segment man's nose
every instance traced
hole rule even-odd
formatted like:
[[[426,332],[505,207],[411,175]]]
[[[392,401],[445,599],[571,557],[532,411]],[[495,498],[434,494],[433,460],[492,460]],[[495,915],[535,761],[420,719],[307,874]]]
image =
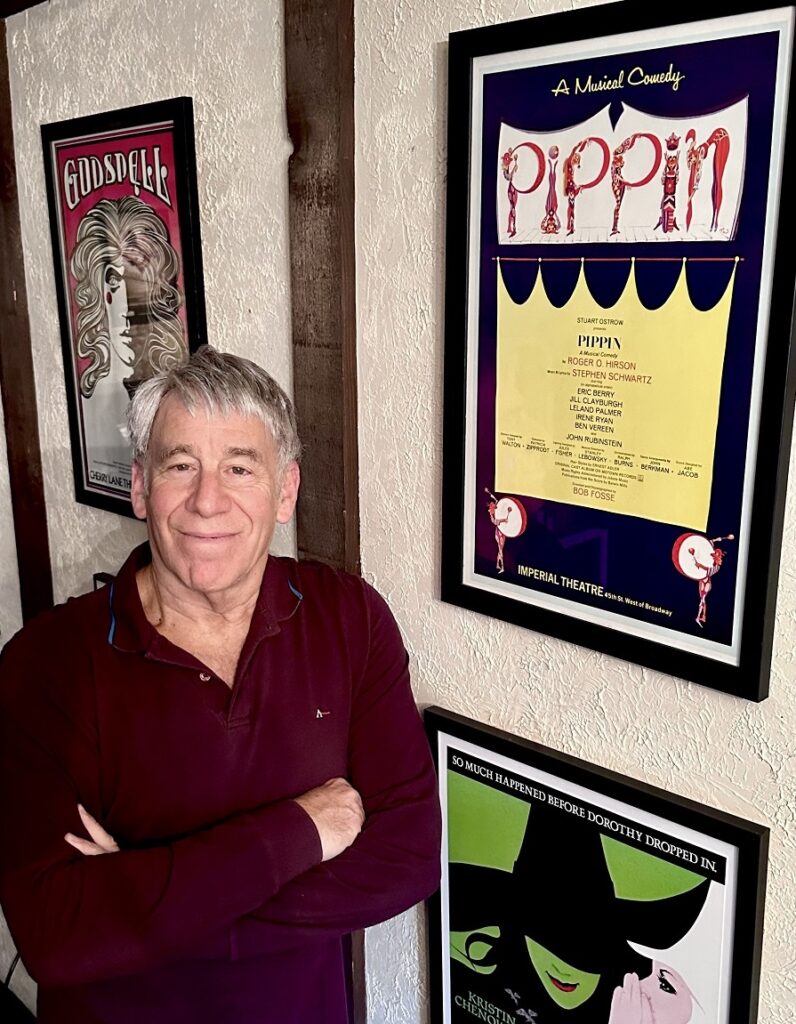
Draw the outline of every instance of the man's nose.
[[[218,472],[208,469],[200,469],[195,478],[194,486],[186,502],[187,509],[204,517],[210,517],[225,512],[229,506],[229,497],[224,487]]]

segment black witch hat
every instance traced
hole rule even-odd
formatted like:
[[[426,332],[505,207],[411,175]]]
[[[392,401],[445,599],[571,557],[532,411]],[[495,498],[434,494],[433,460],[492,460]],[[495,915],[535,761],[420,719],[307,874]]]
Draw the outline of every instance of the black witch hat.
[[[618,898],[609,873],[599,830],[576,816],[536,803],[531,811],[521,847],[512,871],[454,862],[449,865],[449,918],[451,930],[470,932],[498,924],[503,938],[511,935],[528,937],[574,968],[611,978],[629,971],[641,971],[650,962],[633,951],[628,940],[657,949],[668,949],[690,930],[704,905],[709,885],[708,878],[686,893],[661,899],[637,900]]]

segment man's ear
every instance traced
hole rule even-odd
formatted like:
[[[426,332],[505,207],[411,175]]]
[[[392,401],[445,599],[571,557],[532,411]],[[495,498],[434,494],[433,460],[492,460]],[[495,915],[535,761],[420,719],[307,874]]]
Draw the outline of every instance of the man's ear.
[[[133,510],[136,517],[143,520],[147,518],[145,476],[145,471],[136,459],[132,465],[131,500]]]
[[[295,508],[300,484],[300,470],[297,462],[291,461],[284,470],[281,485],[280,500],[276,518],[277,522],[284,524],[288,522],[292,516]]]

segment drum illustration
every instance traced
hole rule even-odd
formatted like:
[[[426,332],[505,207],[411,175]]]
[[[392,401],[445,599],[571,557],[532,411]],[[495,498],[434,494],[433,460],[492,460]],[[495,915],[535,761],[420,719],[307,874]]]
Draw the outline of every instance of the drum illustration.
[[[525,531],[527,524],[527,517],[524,507],[516,498],[507,496],[502,498],[497,502],[495,510],[495,525],[505,537],[510,538],[519,537]]]
[[[497,547],[496,569],[499,575],[505,571],[504,560],[504,548],[506,540],[518,537],[525,531],[527,524],[527,514],[521,502],[513,496],[505,496],[499,499],[487,488],[483,488],[489,498],[487,509],[491,521],[495,528],[495,539]]]
[[[683,533],[676,540],[672,549],[672,560],[675,567],[682,575],[698,583],[699,605],[695,621],[700,628],[704,627],[707,617],[707,599],[712,587],[712,579],[721,568],[726,552],[717,545],[721,542],[735,539],[734,534],[710,539],[701,534]]]
[[[706,537],[700,534],[684,533],[678,537],[673,546],[672,553],[672,558],[675,568],[683,575],[693,580],[702,580],[707,577],[709,568],[713,565],[714,544]]]

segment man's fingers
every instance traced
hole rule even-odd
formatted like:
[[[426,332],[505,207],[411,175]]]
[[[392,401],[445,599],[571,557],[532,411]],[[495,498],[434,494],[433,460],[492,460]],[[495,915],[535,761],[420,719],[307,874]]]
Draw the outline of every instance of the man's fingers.
[[[108,852],[94,843],[76,836],[68,832],[64,837],[65,841],[76,849],[82,854],[88,856],[102,855]]]
[[[91,839],[87,840],[71,833],[65,835],[64,840],[85,856],[93,856],[117,852],[119,848],[112,836],[104,829],[82,805],[78,804],[78,811],[82,822]]]
[[[78,811],[82,822],[94,843],[100,848],[100,852],[110,853],[114,852],[118,852],[119,848],[112,836],[89,814],[82,805],[78,805]]]

